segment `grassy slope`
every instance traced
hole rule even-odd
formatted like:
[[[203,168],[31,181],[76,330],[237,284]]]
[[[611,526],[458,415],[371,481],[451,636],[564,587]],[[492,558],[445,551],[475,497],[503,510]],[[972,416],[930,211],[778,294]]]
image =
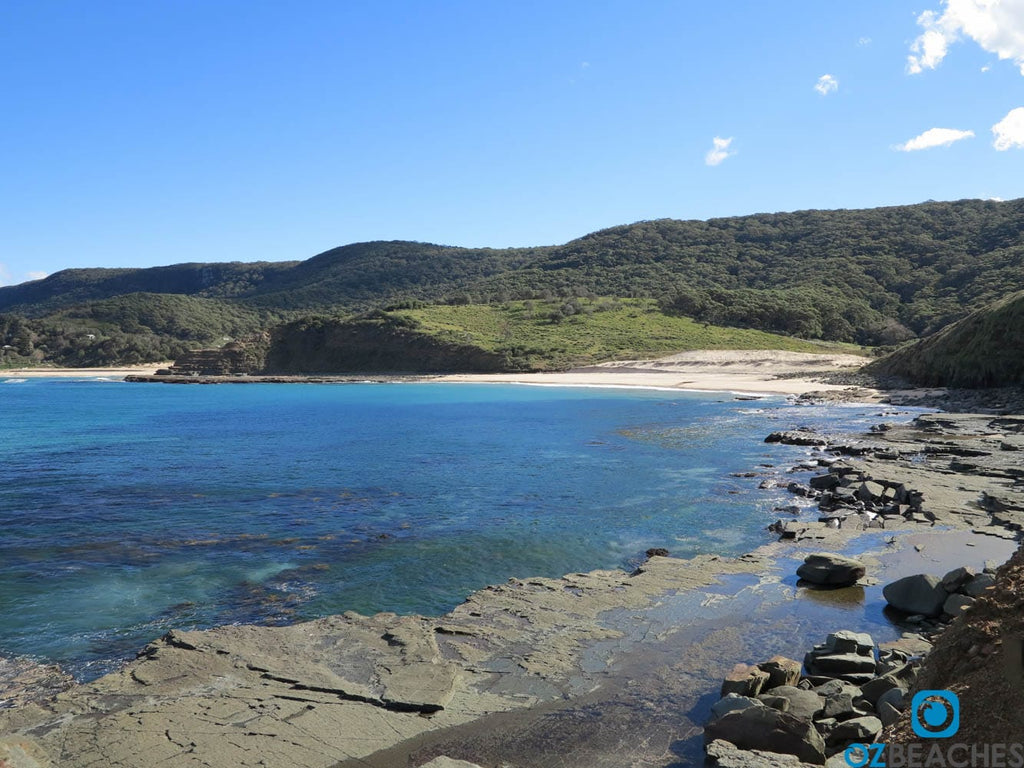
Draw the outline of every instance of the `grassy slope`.
[[[472,344],[486,351],[504,353],[515,369],[551,370],[608,360],[646,358],[694,349],[772,349],[806,352],[858,352],[858,347],[822,344],[753,330],[708,326],[685,318],[663,315],[652,300],[598,300],[579,300],[580,311],[556,321],[551,320],[551,314],[565,305],[560,302],[512,302],[502,305],[438,305],[391,313],[415,322],[418,330],[460,344]]]
[[[1000,386],[1024,385],[1024,292],[1019,292],[974,313],[928,338],[901,349],[871,365],[866,371],[884,376],[896,376],[917,384],[933,386],[950,386],[974,388]]]

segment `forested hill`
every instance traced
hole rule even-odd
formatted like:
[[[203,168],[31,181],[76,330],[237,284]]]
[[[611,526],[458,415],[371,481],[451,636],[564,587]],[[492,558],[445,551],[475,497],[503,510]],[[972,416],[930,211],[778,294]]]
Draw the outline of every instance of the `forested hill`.
[[[1003,202],[970,200],[862,210],[808,211],[694,221],[656,220],[605,229],[559,246],[512,249],[469,249],[402,241],[362,243],[340,247],[301,262],[187,264],[147,269],[79,269],[60,272],[40,281],[0,288],[0,313],[7,313],[7,328],[17,326],[22,350],[33,333],[53,359],[52,347],[75,348],[75,333],[112,337],[127,332],[141,345],[201,344],[309,314],[348,315],[390,305],[429,304],[502,304],[510,301],[600,296],[655,299],[663,312],[718,325],[747,327],[802,337],[873,344],[892,344],[930,333],[1015,290],[1024,289],[1024,201]],[[161,302],[159,329],[139,320],[153,295],[176,295],[189,301]],[[179,325],[190,329],[187,337],[176,333],[174,311],[188,314]],[[209,333],[203,332],[205,314],[210,315]],[[158,353],[139,348],[141,357]]]

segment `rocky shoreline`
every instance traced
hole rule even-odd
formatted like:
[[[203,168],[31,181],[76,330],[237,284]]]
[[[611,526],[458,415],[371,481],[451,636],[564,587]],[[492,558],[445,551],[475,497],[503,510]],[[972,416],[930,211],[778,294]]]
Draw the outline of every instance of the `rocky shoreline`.
[[[883,728],[906,739],[911,701],[922,660],[950,622],[968,622],[973,607],[996,590],[996,562],[988,562],[981,574],[969,567],[958,567],[941,576],[920,572],[887,584],[882,592],[895,621],[907,630],[899,641],[878,647],[867,633],[838,630],[808,652],[801,663],[780,655],[753,667],[739,663],[721,686],[721,698],[713,707],[704,735],[709,758],[725,768],[767,766],[786,760],[842,768],[847,764],[842,753],[855,745],[885,742]],[[784,539],[814,538],[816,534],[849,526],[889,528],[915,523],[955,528],[969,526],[973,532],[1018,540],[1024,525],[1024,466],[1018,457],[1024,446],[1024,416],[942,413],[919,416],[906,426],[884,423],[872,427],[870,439],[834,445],[807,430],[773,433],[767,441],[818,447],[839,455],[861,457],[855,461],[819,458],[816,463],[829,471],[811,477],[808,484],[789,483],[792,493],[816,500],[820,515],[815,524],[780,520],[772,527]],[[826,554],[809,556],[797,573],[824,588],[854,584],[868,572],[858,561]],[[1002,640],[970,646],[967,657],[981,663],[998,652]],[[930,473],[931,485],[921,485],[922,473]],[[954,481],[940,482],[940,474]]]
[[[554,579],[521,579],[480,591],[445,617],[346,614],[288,627],[224,627],[204,632],[174,632],[153,643],[118,673],[56,693],[24,696],[0,712],[0,756],[15,765],[108,766],[178,765],[419,766],[444,753],[486,766],[654,766],[699,759],[701,731],[722,678],[734,661],[756,662],[754,647],[784,649],[805,638],[821,637],[823,623],[836,622],[839,630],[866,620],[875,634],[920,634],[921,626],[896,629],[881,616],[880,584],[923,571],[928,558],[953,565],[1008,556],[1024,523],[1019,446],[1024,438],[1024,417],[936,414],[905,424],[890,423],[856,439],[831,440],[790,430],[812,442],[806,462],[791,475],[804,500],[838,506],[781,520],[783,540],[737,560],[706,556],[686,561],[654,554],[637,572],[600,571]],[[857,586],[819,592],[796,584],[792,576],[800,560],[823,549],[856,552],[870,570]],[[801,472],[830,478],[822,489],[800,481]]]

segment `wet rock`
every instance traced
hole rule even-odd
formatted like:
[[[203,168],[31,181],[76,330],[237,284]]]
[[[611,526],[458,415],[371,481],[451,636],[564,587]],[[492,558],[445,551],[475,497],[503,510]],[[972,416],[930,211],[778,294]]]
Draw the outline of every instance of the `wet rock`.
[[[917,574],[897,580],[883,587],[883,595],[889,604],[894,608],[908,614],[919,614],[931,617],[939,616],[948,594],[938,577],[933,575]]]
[[[815,492],[807,486],[796,482],[789,482],[786,487],[789,492],[795,495],[803,497],[809,497],[815,495]]]
[[[795,686],[799,682],[802,669],[801,663],[792,659],[778,655],[773,657],[768,661],[758,665],[759,669],[769,674],[769,679],[765,687],[769,690],[780,686]]]
[[[670,553],[668,549],[657,547],[659,548],[649,548],[645,553],[646,557],[649,558],[657,556],[660,557],[668,557]]]
[[[735,693],[741,696],[755,697],[761,693],[770,678],[770,674],[755,667],[741,663],[735,665],[732,671],[728,674],[723,682],[720,693],[723,697],[731,693]]]
[[[808,483],[810,488],[821,491],[830,491],[840,485],[840,478],[838,474],[832,473],[811,477]]]
[[[73,686],[73,678],[56,665],[41,664],[23,657],[10,658],[0,656],[0,707],[18,706],[33,702],[42,703]]]
[[[765,438],[764,442],[769,443],[779,443],[788,445],[805,446],[822,446],[826,445],[828,441],[823,437],[809,430],[795,430],[791,431],[780,431],[774,432]]]
[[[819,553],[807,556],[797,571],[797,575],[801,578],[812,583],[825,586],[848,586],[854,584],[866,574],[866,566],[858,560],[833,553]]]
[[[708,724],[704,731],[705,744],[709,745],[716,740],[724,740],[741,749],[765,751],[793,755],[805,762],[821,765],[825,762],[825,741],[812,724],[808,721],[768,707],[751,707],[742,711],[730,713]]]

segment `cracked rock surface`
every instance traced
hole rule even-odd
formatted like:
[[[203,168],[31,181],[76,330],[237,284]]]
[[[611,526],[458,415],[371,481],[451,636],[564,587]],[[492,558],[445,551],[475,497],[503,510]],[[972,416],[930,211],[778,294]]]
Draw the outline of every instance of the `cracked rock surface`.
[[[295,766],[314,768],[363,757],[431,730],[463,724],[487,715],[562,699],[594,688],[594,677],[610,659],[592,651],[601,642],[618,651],[644,639],[620,625],[619,615],[655,607],[658,596],[711,584],[717,575],[762,570],[764,562],[751,556],[730,561],[711,556],[687,561],[655,556],[636,572],[598,571],[552,579],[515,580],[479,591],[443,617],[344,614],[286,627],[227,626],[207,631],[173,631],[147,647],[122,670],[47,698],[0,710],[0,734],[8,734],[1,757],[26,756],[12,765],[88,768]]]

